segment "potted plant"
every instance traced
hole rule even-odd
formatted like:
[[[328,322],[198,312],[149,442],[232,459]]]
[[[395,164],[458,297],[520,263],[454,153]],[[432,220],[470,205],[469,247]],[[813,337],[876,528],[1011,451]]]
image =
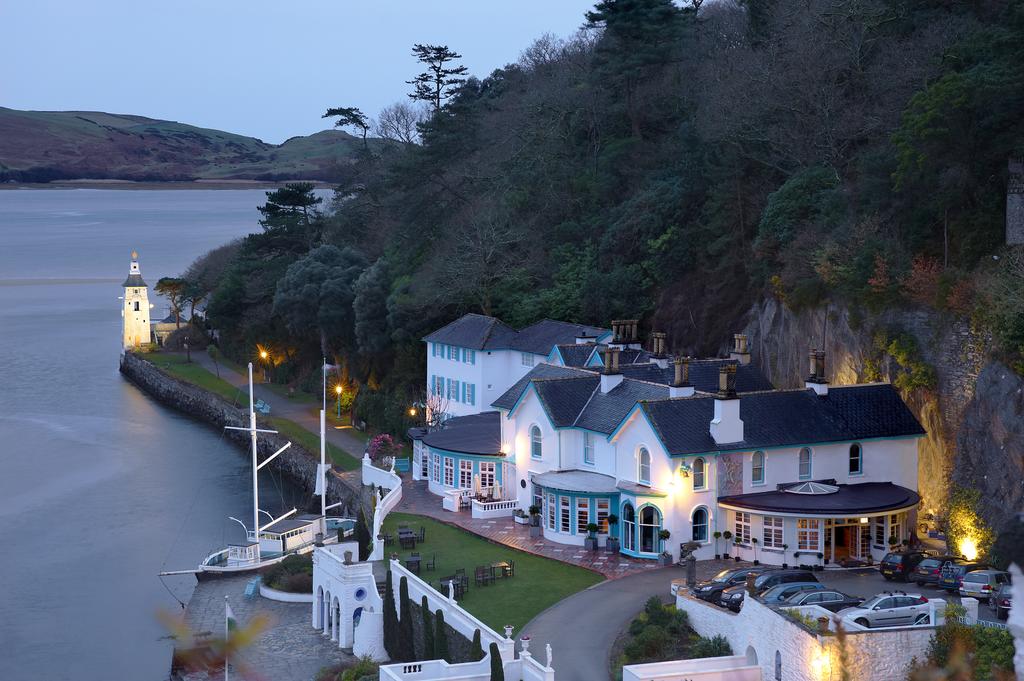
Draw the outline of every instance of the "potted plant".
[[[815,571],[819,571],[823,570],[823,564],[819,563],[819,564],[814,566]],[[824,554],[818,551],[817,556],[818,560],[821,561],[824,559]]]
[[[610,514],[607,518],[607,522],[609,527],[606,545],[607,550],[611,553],[618,553],[620,550],[620,546],[619,539],[616,533],[616,527],[619,520],[618,516],[614,514]]]
[[[719,531],[715,531],[712,535],[714,539],[715,551],[714,557],[716,560],[721,558],[720,554],[718,550],[718,540],[724,535]]]
[[[896,551],[896,548],[900,541],[894,536],[890,536],[888,539],[889,551]]]
[[[672,564],[673,558],[665,543],[670,538],[671,534],[669,530],[663,529],[659,531],[658,536],[662,543],[663,549],[659,555],[658,561],[660,565],[667,566]]]
[[[783,554],[783,561],[782,568],[784,569],[788,568],[788,564],[786,558],[788,550],[788,544],[782,544]]]
[[[739,563],[741,560],[740,550],[742,545],[740,541],[737,537],[734,541],[735,553],[734,560]]]
[[[753,561],[754,565],[759,565],[759,561],[757,557],[757,551],[758,539],[755,537],[751,538],[751,542],[753,546],[754,559]]]
[[[540,517],[541,509],[536,505],[532,505],[529,507],[530,521],[530,537],[538,537],[542,536],[542,529],[540,525]]]
[[[727,545],[726,553],[725,551],[721,557],[726,559],[728,556],[728,544],[733,536],[731,532],[727,530],[721,533],[722,538],[726,541]]]
[[[525,512],[521,509],[516,509],[513,514],[514,520],[517,524],[526,525],[530,524],[530,516]]]
[[[600,527],[595,523],[588,523],[586,527],[588,535],[585,539],[584,545],[587,550],[594,551],[598,550],[598,544],[597,533]]]

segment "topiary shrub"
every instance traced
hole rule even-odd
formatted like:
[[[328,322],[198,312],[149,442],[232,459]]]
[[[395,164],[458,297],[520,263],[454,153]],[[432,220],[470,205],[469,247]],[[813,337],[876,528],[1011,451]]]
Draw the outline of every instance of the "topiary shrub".
[[[717,635],[711,638],[699,637],[691,644],[689,651],[690,653],[689,658],[698,658],[728,656],[733,654],[730,644],[723,635]]]

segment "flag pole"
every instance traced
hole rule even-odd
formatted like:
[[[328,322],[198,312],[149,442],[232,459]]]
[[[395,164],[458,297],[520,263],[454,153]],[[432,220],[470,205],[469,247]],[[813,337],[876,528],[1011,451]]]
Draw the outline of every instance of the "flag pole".
[[[228,603],[228,595],[225,594],[224,598],[225,600],[225,638],[224,677],[225,681],[229,680],[228,658],[229,642],[229,613],[230,607]]]

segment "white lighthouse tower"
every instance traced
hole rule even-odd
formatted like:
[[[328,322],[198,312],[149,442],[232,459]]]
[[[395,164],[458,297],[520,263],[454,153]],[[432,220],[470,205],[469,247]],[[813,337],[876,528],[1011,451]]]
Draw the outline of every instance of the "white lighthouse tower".
[[[123,322],[122,327],[122,342],[125,349],[136,348],[151,341],[150,304],[148,300],[148,288],[141,276],[137,252],[133,251],[129,274],[123,285],[124,291],[122,313]]]

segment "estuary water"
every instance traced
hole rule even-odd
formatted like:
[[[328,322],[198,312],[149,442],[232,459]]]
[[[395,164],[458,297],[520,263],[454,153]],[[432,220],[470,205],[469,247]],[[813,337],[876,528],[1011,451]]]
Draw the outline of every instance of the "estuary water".
[[[151,288],[160,277],[180,274],[197,255],[256,229],[263,190],[0,190],[0,676],[2,680],[146,681],[168,678],[171,644],[156,617],[158,610],[179,611],[195,583],[191,576],[166,578],[166,589],[156,575],[162,570],[194,568],[211,550],[242,538],[242,528],[227,517],[249,517],[251,505],[249,458],[214,430],[157,404],[119,374],[121,284],[127,275],[131,250],[138,250],[143,277]],[[261,505],[273,512],[295,501],[295,491],[269,474],[261,477]],[[167,308],[152,293],[154,319],[164,317]]]

